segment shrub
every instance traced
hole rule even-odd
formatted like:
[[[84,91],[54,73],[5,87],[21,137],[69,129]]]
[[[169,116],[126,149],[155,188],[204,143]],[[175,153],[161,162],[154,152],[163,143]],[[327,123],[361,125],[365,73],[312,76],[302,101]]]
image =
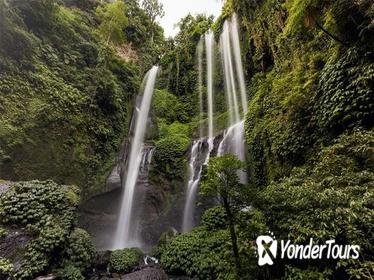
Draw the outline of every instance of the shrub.
[[[0,277],[2,280],[4,276],[4,279],[7,279],[7,276],[10,276],[13,272],[13,266],[9,260],[5,258],[0,257]]]
[[[1,227],[0,228],[0,238],[5,237],[7,234],[7,230]]]
[[[139,250],[135,248],[130,248],[132,249],[128,249],[116,250],[112,252],[110,257],[109,264],[109,268],[111,272],[123,273],[127,273],[131,272],[139,263],[139,260],[142,254]]]
[[[207,280],[226,279],[226,275],[233,267],[233,262],[231,254],[230,238],[228,233],[226,230],[214,231],[213,232],[207,231],[203,228],[195,228],[192,232],[180,235],[173,239],[163,250],[161,254],[161,264],[166,271],[171,274],[185,274],[191,277],[196,277]]]
[[[92,261],[95,256],[95,248],[92,242],[90,235],[84,230],[79,228],[75,228],[71,233],[67,241],[67,246],[65,250],[65,259],[76,267],[82,270],[88,267]]]
[[[75,186],[69,186],[67,189],[67,196],[71,205],[76,206],[78,206],[80,202],[80,193],[81,191],[79,187]]]
[[[16,225],[24,228],[35,237],[27,245],[25,255],[22,260],[21,266],[15,273],[14,277],[17,279],[29,279],[35,274],[42,271],[47,267],[55,249],[62,247],[73,225],[75,206],[70,204],[65,188],[58,185],[52,181],[33,181],[29,182],[22,182],[15,184],[6,192],[0,198],[0,219],[4,224],[11,225]]]
[[[160,258],[161,254],[168,244],[172,241],[176,234],[175,229],[171,228],[170,227],[167,231],[163,232],[158,240],[157,245],[152,248],[151,255],[156,256],[154,257]]]
[[[327,270],[323,272],[318,271],[318,269],[314,268],[299,269],[294,267],[288,266],[287,265],[284,279],[287,280],[314,280],[329,279],[330,276],[331,278],[331,274],[332,274],[330,270]]]
[[[165,90],[156,90],[153,99],[153,107],[155,111],[157,117],[160,118],[165,119],[168,124],[172,123],[174,121],[178,118],[179,113],[178,110],[180,105],[177,97],[174,95]]]
[[[321,73],[321,78],[319,82],[319,97],[315,106],[317,114],[314,117],[318,123],[323,129],[338,132],[344,131],[347,127],[361,125],[370,126],[370,120],[373,119],[374,105],[373,91],[374,85],[374,67],[369,58],[362,54],[356,49],[353,48],[348,50],[346,54],[336,61],[332,60],[326,65]]]
[[[373,154],[374,132],[355,131],[351,134],[341,136],[334,145],[323,149],[311,164],[294,170],[289,178],[285,178],[279,183],[273,183],[260,192],[257,205],[263,211],[266,222],[278,238],[292,240],[296,243],[307,243],[312,237],[315,243],[323,243],[327,240],[333,239],[339,244],[354,244],[360,246],[360,257],[357,263],[340,260],[328,260],[308,262],[304,260],[304,265],[308,264],[326,274],[331,269],[334,273],[338,272],[348,278],[348,274],[363,271],[365,260],[369,260],[373,250],[374,239],[372,234],[367,234],[374,231],[374,226],[372,222],[372,206],[374,199],[373,185],[374,179],[374,158]],[[295,269],[293,273],[298,273]]]
[[[85,279],[83,275],[82,274],[80,269],[74,266],[69,264],[70,265],[65,266],[62,271],[61,274],[62,279],[65,280],[83,280]]]
[[[202,214],[202,219],[201,224],[207,227],[208,230],[214,230],[223,229],[227,227],[227,218],[226,213],[223,207],[219,206],[213,208],[211,208],[205,211],[203,215]]]
[[[171,135],[156,142],[156,147],[154,156],[155,162],[157,166],[157,172],[164,174],[167,178],[174,179],[179,178],[183,178],[184,174],[185,167],[186,161],[183,157],[187,151],[190,141],[187,137],[180,135]]]

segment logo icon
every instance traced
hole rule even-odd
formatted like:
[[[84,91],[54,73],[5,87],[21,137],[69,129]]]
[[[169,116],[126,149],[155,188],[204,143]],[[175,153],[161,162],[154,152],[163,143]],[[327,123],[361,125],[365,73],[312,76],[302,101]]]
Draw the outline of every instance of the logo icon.
[[[262,266],[266,264],[271,265],[273,265],[273,259],[275,259],[276,258],[278,243],[273,237],[266,235],[262,235],[257,238],[256,241],[258,256],[258,266]]]

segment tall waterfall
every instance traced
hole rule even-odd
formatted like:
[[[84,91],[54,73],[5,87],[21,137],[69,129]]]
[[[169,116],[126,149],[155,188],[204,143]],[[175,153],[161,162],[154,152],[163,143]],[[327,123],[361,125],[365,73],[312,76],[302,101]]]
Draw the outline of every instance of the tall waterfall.
[[[238,105],[237,91],[233,62],[232,52],[230,38],[230,21],[225,21],[223,28],[223,32],[220,39],[220,46],[224,76],[224,80],[226,96],[228,106],[229,116],[229,122],[231,125],[240,121],[239,104]]]
[[[237,16],[238,15],[234,14],[229,22],[231,38],[234,55],[235,60],[236,72],[238,79],[239,89],[241,97],[241,102],[243,113],[246,114],[248,110],[248,102],[246,93],[246,89],[244,76],[243,65],[241,55],[238,24]]]
[[[235,13],[231,18],[224,23],[223,31],[220,40],[220,47],[224,77],[225,89],[230,119],[229,120],[229,128],[225,130],[223,139],[220,144],[218,150],[218,156],[226,154],[232,154],[237,156],[241,161],[245,161],[245,144],[244,121],[243,119],[248,110],[246,89],[241,54],[238,28],[237,17]],[[239,175],[243,184],[248,180],[245,172],[240,172]],[[239,106],[238,98],[238,91],[240,94],[240,99],[241,103]]]
[[[206,68],[207,96],[208,124],[208,138],[203,138],[204,133],[201,126],[200,129],[200,139],[194,142],[191,150],[191,154],[189,164],[189,177],[186,194],[186,197],[182,227],[182,232],[187,232],[191,230],[195,224],[194,217],[196,198],[202,170],[204,164],[207,164],[210,154],[214,147],[213,143],[214,139],[214,85],[215,47],[214,34],[212,30],[210,30],[201,38],[197,47],[199,78],[199,89],[200,115],[202,115],[203,105],[203,74],[204,70],[203,59],[203,50],[204,52],[203,44],[205,39]],[[207,144],[208,148],[207,151],[203,152],[203,147]]]
[[[205,35],[206,50],[207,66],[207,85],[208,113],[208,138],[212,138],[214,134],[213,105],[214,107],[213,90],[213,78],[214,72],[213,74],[214,68],[214,35],[212,30],[208,30],[210,31]]]
[[[204,37],[202,36],[198,44],[197,49],[197,60],[199,77],[198,78],[198,83],[199,103],[199,119],[201,123],[203,116],[204,105],[203,107],[203,91],[204,87],[203,70],[203,64],[204,44]],[[200,125],[200,139],[204,134],[203,127],[204,126]]]
[[[134,233],[134,228],[136,228],[136,223],[132,222],[133,201],[135,192],[135,188],[138,177],[140,166],[143,158],[142,151],[145,136],[147,121],[149,113],[157,75],[158,71],[158,67],[154,66],[146,75],[143,83],[145,84],[144,91],[140,107],[137,113],[135,121],[135,129],[133,138],[131,140],[130,156],[127,165],[127,170],[125,183],[123,185],[124,190],[122,196],[120,211],[117,226],[117,230],[114,238],[113,249],[116,249],[137,246],[139,242]]]
[[[203,165],[207,164],[215,149],[218,157],[227,154],[235,154],[240,160],[245,161],[245,152],[244,117],[248,110],[246,89],[241,54],[239,36],[237,16],[233,15],[231,19],[227,20],[224,24],[222,33],[220,37],[220,50],[227,107],[229,113],[228,128],[223,132],[223,136],[214,137],[214,121],[213,117],[214,107],[214,50],[215,48],[214,35],[211,30],[204,36],[205,40],[207,65],[207,93],[208,129],[207,138],[201,138],[193,142],[189,163],[189,179],[186,194],[182,230],[184,232],[190,231],[195,225],[194,217],[196,200]],[[203,89],[202,82],[203,69],[201,39],[198,48],[199,90],[200,104],[202,104]],[[240,179],[244,183],[248,180],[245,172],[239,172]],[[213,146],[218,143],[218,151]],[[209,147],[204,151],[204,145]],[[200,133],[200,137],[205,134]]]

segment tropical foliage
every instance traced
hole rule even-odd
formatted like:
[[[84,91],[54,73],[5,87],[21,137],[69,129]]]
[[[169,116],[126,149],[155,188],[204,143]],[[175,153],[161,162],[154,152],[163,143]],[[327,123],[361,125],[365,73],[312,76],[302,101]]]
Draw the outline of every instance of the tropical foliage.
[[[87,199],[104,191],[105,182],[128,131],[142,77],[152,65],[159,64],[161,68],[150,116],[147,143],[155,147],[149,178],[154,194],[150,199],[159,211],[155,216],[163,217],[170,211],[177,218],[188,175],[187,161],[192,141],[207,127],[205,102],[199,105],[199,99],[206,100],[205,75],[198,75],[196,46],[210,28],[218,42],[224,21],[236,13],[240,27],[239,36],[247,84],[248,112],[245,116],[246,162],[240,162],[235,156],[212,157],[203,169],[198,202],[202,215],[200,224],[189,233],[179,234],[169,231],[161,235],[160,242],[153,250],[160,260],[160,265],[167,273],[205,279],[373,279],[374,275],[374,204],[374,134],[373,129],[374,109],[374,7],[371,0],[226,0],[219,18],[203,15],[187,15],[178,22],[179,32],[174,38],[164,38],[163,30],[157,21],[164,16],[162,2],[155,0],[121,0],[111,1],[77,0],[0,0],[0,180],[0,200],[0,245],[17,235],[23,238],[9,256],[0,256],[0,278],[32,279],[48,271],[68,280],[88,279],[97,256],[89,234],[77,225],[77,207]],[[340,244],[356,244],[360,246],[359,259],[290,260],[279,258],[273,266],[258,267],[255,242],[257,236],[270,233],[281,239],[306,245],[312,237],[317,244],[333,239]],[[132,272],[138,265],[142,254],[136,248],[112,251],[102,267],[115,275]],[[228,118],[221,67],[215,67],[215,121],[217,132],[227,126]],[[239,175],[243,169],[249,174],[245,185]]]

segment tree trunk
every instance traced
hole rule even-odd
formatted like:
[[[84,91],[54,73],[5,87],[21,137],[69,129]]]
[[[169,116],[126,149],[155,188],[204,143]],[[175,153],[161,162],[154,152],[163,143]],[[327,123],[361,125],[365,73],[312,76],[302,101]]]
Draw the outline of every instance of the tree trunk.
[[[339,38],[328,31],[320,24],[319,24],[317,20],[315,20],[316,26],[331,38],[336,41],[340,43],[345,46],[348,46],[348,44],[342,40],[340,39]]]
[[[240,279],[240,275],[241,269],[239,252],[237,242],[237,238],[235,230],[234,219],[233,215],[231,211],[230,206],[228,202],[226,197],[223,197],[223,202],[225,210],[226,213],[228,218],[230,235],[232,246],[235,261],[236,275],[237,279]]]

